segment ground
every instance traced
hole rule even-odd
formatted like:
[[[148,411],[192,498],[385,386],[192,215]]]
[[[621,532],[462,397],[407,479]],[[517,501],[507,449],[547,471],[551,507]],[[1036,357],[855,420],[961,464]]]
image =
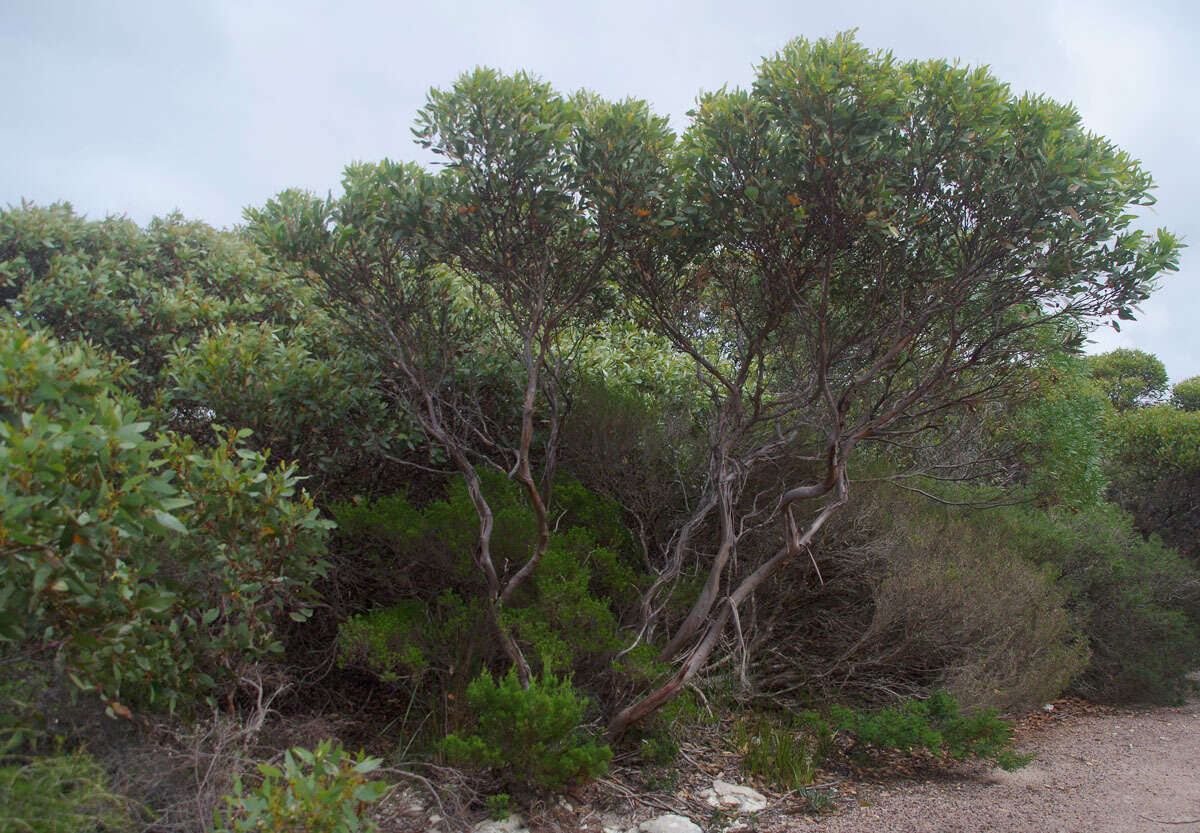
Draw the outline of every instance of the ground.
[[[747,829],[795,832],[848,833],[883,831],[890,833],[1058,833],[1134,833],[1200,829],[1200,701],[1182,707],[1135,711],[1086,709],[1074,703],[1021,726],[1019,747],[1036,756],[1028,767],[1011,773],[985,769],[965,770],[951,777],[840,785],[843,798],[837,811],[817,818],[798,816],[770,828],[751,826]]]

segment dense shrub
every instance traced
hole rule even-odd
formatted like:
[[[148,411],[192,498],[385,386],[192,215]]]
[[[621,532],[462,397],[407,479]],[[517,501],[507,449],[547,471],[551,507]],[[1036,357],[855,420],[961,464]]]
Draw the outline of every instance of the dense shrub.
[[[310,582],[323,570],[323,540],[327,524],[298,487],[294,469],[269,467],[262,456],[241,446],[244,435],[235,431],[207,449],[175,436],[153,435],[136,402],[116,389],[104,362],[92,350],[66,347],[9,319],[0,322],[0,594],[0,642],[50,648],[78,687],[98,690],[121,713],[120,697],[171,706],[181,697],[213,687],[214,676],[263,653],[280,650],[272,634],[274,621],[283,612],[304,617]]]
[[[332,508],[340,526],[338,544],[342,557],[364,562],[378,579],[372,590],[374,605],[341,625],[339,639],[341,663],[360,667],[392,682],[412,677],[428,665],[443,667],[497,659],[484,653],[472,659],[462,654],[484,620],[483,595],[472,560],[476,519],[464,486],[458,479],[450,484],[445,498],[416,509],[402,492],[373,500],[338,503]],[[612,503],[568,480],[556,492],[559,522],[539,570],[504,613],[506,624],[542,668],[559,672],[581,669],[618,650],[618,615],[634,603],[640,578],[631,558],[629,535]],[[492,551],[497,562],[522,560],[534,529],[533,516],[512,482],[497,472],[485,471],[480,474],[495,514]]]
[[[324,740],[313,750],[296,747],[285,752],[282,767],[260,763],[261,782],[247,791],[240,778],[236,781],[233,794],[227,797],[225,808],[218,813],[212,833],[352,833],[377,830],[374,822],[361,818],[367,807],[381,798],[387,785],[365,777],[382,763],[379,759],[348,755],[340,745]]]
[[[1056,585],[1053,571],[1038,566],[1021,553],[1019,540],[977,528],[952,511],[924,497],[864,486],[858,498],[830,528],[815,553],[823,580],[785,574],[759,606],[772,629],[758,635],[757,681],[768,693],[783,694],[798,705],[840,695],[866,702],[887,702],[899,696],[923,696],[943,687],[967,707],[1023,708],[1054,698],[1082,669],[1088,653],[1067,607],[1067,593]]]
[[[0,830],[11,833],[120,833],[137,829],[139,810],[132,801],[113,792],[101,767],[85,752],[38,757],[22,762],[8,762],[0,766]]]
[[[136,395],[143,405],[155,405],[172,426],[207,442],[213,423],[254,430],[246,443],[286,461],[299,460],[306,474],[336,481],[407,447],[412,434],[388,408],[376,384],[376,373],[363,352],[354,349],[312,299],[312,291],[302,282],[285,277],[270,267],[267,259],[239,237],[175,215],[151,221],[145,229],[119,217],[96,222],[77,216],[66,203],[43,207],[28,205],[0,212],[0,293],[6,293],[7,306],[27,321],[35,321],[63,341],[87,340],[130,362],[115,385]]]
[[[1110,492],[1114,500],[1131,513],[1139,529],[1146,535],[1156,534],[1191,558],[1200,567],[1200,411],[1190,411],[1162,406],[1127,412],[1105,423],[1112,452],[1108,471],[1112,480]]]
[[[1176,384],[1172,389],[1172,403],[1178,408],[1185,411],[1200,411],[1200,376],[1195,376],[1184,380]]]
[[[1030,510],[980,512],[973,522],[994,539],[1007,541],[1027,557],[1054,569],[1068,595],[1073,617],[1088,641],[1091,660],[1073,685],[1078,692],[1103,701],[1175,702],[1190,689],[1188,674],[1200,665],[1200,573],[1175,551],[1155,539],[1145,539],[1134,528],[1128,515],[1109,504],[1085,512],[1052,514]]]
[[[612,755],[610,748],[586,737],[580,728],[587,702],[575,692],[569,680],[549,673],[531,681],[529,689],[522,689],[514,671],[497,680],[486,672],[473,680],[467,690],[467,700],[476,717],[472,731],[447,735],[443,747],[448,759],[467,765],[491,769],[506,781],[540,789],[555,790],[597,777],[606,770]]]
[[[1081,508],[1093,506],[1102,501],[1107,480],[1104,469],[1107,445],[1100,426],[1113,410],[1109,398],[1089,375],[1085,361],[1072,357],[1063,357],[1031,373],[1030,385],[1033,394],[1017,407],[1005,409],[992,420],[991,430],[997,447],[992,453],[1015,453],[1021,465],[1020,483],[1039,504]]]

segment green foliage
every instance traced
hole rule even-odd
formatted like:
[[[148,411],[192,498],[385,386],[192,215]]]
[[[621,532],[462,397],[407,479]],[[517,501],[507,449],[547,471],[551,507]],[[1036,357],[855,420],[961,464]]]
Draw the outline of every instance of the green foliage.
[[[188,345],[179,347],[170,355],[168,368],[175,411],[182,421],[187,413],[210,412],[218,422],[252,430],[258,447],[270,450],[277,459],[295,461],[301,470],[336,475],[347,473],[373,454],[391,453],[411,441],[410,431],[394,418],[376,384],[377,375],[361,354],[338,342],[334,323],[312,312],[313,322],[285,328],[263,323],[222,324]]]
[[[1107,423],[1111,453],[1109,472],[1112,480],[1111,493],[1113,498],[1132,514],[1139,528],[1146,534],[1158,534],[1168,543],[1178,548],[1200,566],[1200,411],[1189,411],[1163,406],[1126,412]]]
[[[872,712],[836,706],[831,711],[833,723],[838,730],[850,733],[864,750],[896,750],[909,752],[920,749],[956,760],[979,758],[992,760],[1005,769],[1017,768],[1027,763],[1012,751],[1012,729],[990,709],[979,710],[969,715],[962,714],[956,701],[944,691],[937,691],[925,700],[909,700],[899,705]]]
[[[467,765],[491,769],[510,782],[540,789],[555,790],[597,777],[606,770],[612,755],[610,748],[582,735],[580,728],[586,703],[575,691],[569,680],[548,673],[530,681],[529,689],[522,689],[514,670],[498,681],[485,671],[467,688],[467,700],[475,715],[476,725],[470,733],[452,734],[445,738],[443,748],[449,759]]]
[[[375,823],[361,818],[369,805],[379,800],[387,789],[385,783],[368,779],[367,775],[379,767],[381,761],[361,754],[353,757],[327,739],[312,750],[296,747],[285,753],[282,767],[260,764],[258,768],[262,778],[257,787],[246,791],[240,778],[235,782],[234,793],[226,798],[226,807],[217,813],[213,833],[249,833],[260,831],[272,833],[352,833],[377,830]]]
[[[1123,411],[1155,403],[1166,394],[1168,378],[1164,365],[1157,357],[1142,351],[1122,348],[1103,354],[1087,357],[1085,361],[1092,378],[1108,397],[1116,410]]]
[[[144,230],[124,219],[88,222],[62,203],[45,208],[29,205],[0,212],[0,288],[17,294],[6,304],[26,321],[35,321],[65,341],[86,340],[129,362],[114,383],[157,409],[177,427],[204,437],[210,422],[253,429],[256,436],[248,441],[284,460],[300,459],[308,472],[342,476],[374,454],[402,447],[410,433],[389,414],[377,389],[375,371],[312,301],[312,289],[271,269],[266,259],[238,236],[175,216],[153,220]]]
[[[499,793],[489,796],[486,800],[486,807],[489,818],[496,821],[502,821],[510,816],[513,811],[512,799],[510,795],[506,793]]]
[[[792,721],[778,722],[764,715],[757,715],[740,720],[734,730],[734,744],[742,754],[742,767],[745,772],[759,777],[777,789],[787,791],[797,790],[811,784],[827,751],[822,749],[819,741],[811,737]]]
[[[0,767],[0,829],[6,833],[117,833],[136,829],[139,815],[134,802],[111,791],[104,771],[92,757],[83,752],[32,758],[22,763],[6,763]]]
[[[342,626],[339,638],[341,662],[368,670],[386,680],[411,679],[433,659],[433,666],[454,664],[463,641],[484,618],[482,595],[471,556],[475,545],[476,516],[462,480],[454,480],[443,498],[417,510],[402,492],[367,501],[335,503],[333,510],[343,538],[376,561],[386,581],[399,586],[401,593],[395,601],[355,617]],[[571,481],[564,481],[556,492],[559,521],[541,566],[524,589],[504,611],[505,622],[545,670],[565,672],[610,656],[620,647],[616,612],[634,601],[642,579],[630,556],[631,539],[614,504]],[[491,550],[498,562],[523,560],[535,531],[535,521],[516,486],[501,473],[484,470],[479,473],[495,518]]]
[[[218,325],[241,321],[288,322],[294,314],[294,298],[302,289],[265,269],[260,257],[239,237],[175,215],[152,221],[144,231],[125,219],[111,218],[98,222],[86,221],[61,202],[45,208],[29,205],[0,212],[0,284],[20,293],[9,307],[37,321],[63,339],[87,339],[136,364],[130,387],[145,401],[152,401],[164,384],[163,374],[169,353],[181,344],[188,344]]]
[[[1184,411],[1200,411],[1200,376],[1195,376],[1184,380],[1176,384],[1172,389],[1172,404]]]
[[[392,607],[384,608],[353,616],[338,627],[338,660],[341,665],[363,668],[373,673],[385,682],[395,682],[405,673],[421,673],[428,665],[422,638],[428,627],[424,607],[416,600],[408,600]]]
[[[1100,427],[1111,410],[1107,396],[1089,377],[1084,360],[1063,356],[1036,373],[1031,381],[1036,393],[1013,413],[1004,413],[997,431],[1016,442],[1027,469],[1026,483],[1040,503],[1078,508],[1096,505],[1102,499],[1107,480],[1104,469],[1106,446]]]
[[[0,604],[0,642],[53,647],[57,660],[78,687],[98,690],[119,714],[125,707],[115,700],[128,695],[148,703],[173,706],[179,698],[213,687],[215,674],[242,658],[280,649],[271,634],[275,617],[286,611],[303,617],[309,584],[322,570],[323,538],[329,523],[321,520],[290,468],[269,469],[264,457],[241,446],[244,434],[232,433],[207,450],[182,437],[149,435],[150,424],[135,401],[115,389],[111,375],[89,349],[65,347],[10,320],[0,321]]]
[[[1123,702],[1176,702],[1192,688],[1187,675],[1200,665],[1200,573],[1175,551],[1153,538],[1147,540],[1134,529],[1129,516],[1109,503],[1080,513],[1048,513],[1024,510],[982,512],[976,519],[990,536],[1016,542],[1025,556],[1054,569],[1067,592],[1074,619],[1087,639],[1091,658],[1086,668],[1072,685],[1079,692],[1097,700]]]

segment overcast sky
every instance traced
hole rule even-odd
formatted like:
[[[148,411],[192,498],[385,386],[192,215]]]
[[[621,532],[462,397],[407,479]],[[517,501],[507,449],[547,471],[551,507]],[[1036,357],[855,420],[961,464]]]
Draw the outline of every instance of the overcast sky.
[[[300,2],[156,0],[152,2],[0,0],[0,160],[0,204],[67,200],[93,218],[120,212],[140,222],[175,209],[221,227],[238,223],[244,206],[259,204],[283,188],[336,189],[342,168],[352,160],[420,159],[408,131],[429,87],[446,87],[461,73],[479,64],[535,72],[565,93],[584,86],[610,98],[645,97],[679,129],[698,91],[750,83],[754,65],[796,36],[815,38],[856,27],[862,43],[907,57],[939,57],[986,65],[1016,89],[1040,92],[1078,105],[1086,124],[1141,159],[1160,186],[1148,224],[1168,226],[1198,247],[1184,252],[1182,272],[1167,277],[1136,323],[1095,335],[1094,351],[1129,345],[1158,354],[1174,381],[1200,373],[1200,91],[1200,5],[1191,0],[1005,0],[979,3],[966,0],[669,2],[608,0],[586,2]]]

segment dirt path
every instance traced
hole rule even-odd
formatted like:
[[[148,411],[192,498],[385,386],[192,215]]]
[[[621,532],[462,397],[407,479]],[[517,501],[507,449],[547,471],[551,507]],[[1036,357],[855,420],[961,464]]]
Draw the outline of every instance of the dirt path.
[[[840,811],[818,819],[798,818],[779,829],[786,832],[817,831],[824,833],[1010,833],[1153,833],[1157,831],[1200,831],[1200,702],[1194,701],[1185,707],[1100,714],[1066,714],[1029,733],[1019,744],[1023,752],[1036,752],[1036,758],[1027,768],[1010,773],[983,770],[952,779],[857,786]]]

